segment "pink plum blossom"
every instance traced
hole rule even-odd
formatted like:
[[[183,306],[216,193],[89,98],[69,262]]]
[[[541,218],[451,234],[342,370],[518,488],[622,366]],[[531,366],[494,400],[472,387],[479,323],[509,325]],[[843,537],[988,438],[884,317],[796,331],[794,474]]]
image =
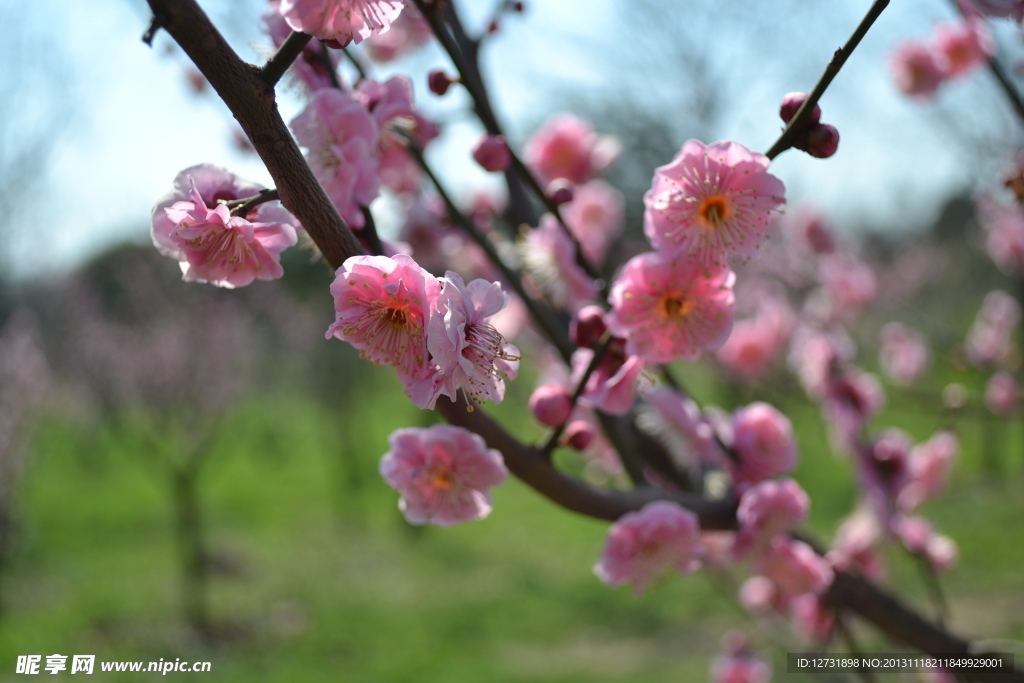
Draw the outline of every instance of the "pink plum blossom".
[[[666,501],[654,501],[644,506],[640,511],[627,513],[611,526],[601,558],[594,568],[595,573],[606,585],[615,586],[627,583],[632,585],[637,595],[641,594],[650,582],[666,571],[673,570],[686,574],[693,572],[700,566],[701,547],[699,522],[695,514],[674,503]]]
[[[1020,0],[971,0],[975,8],[983,14],[994,17],[1001,18],[1007,18],[1011,17],[1019,22],[1024,20],[1024,1]]]
[[[581,184],[590,180],[612,163],[620,152],[619,143],[613,137],[596,135],[589,123],[568,114],[561,114],[551,119],[528,140],[524,150],[525,162],[540,178],[543,184],[561,178],[575,184]]]
[[[965,349],[967,359],[972,363],[982,367],[1006,364],[1014,351],[1012,335],[1021,317],[1020,306],[1012,296],[1000,290],[993,290],[985,296],[976,318],[968,333]]]
[[[1006,372],[998,372],[991,377],[986,387],[985,396],[985,404],[993,414],[1003,416],[1013,415],[1019,411],[1022,398],[1020,385],[1013,376]]]
[[[954,24],[944,24],[937,27],[935,33],[935,42],[937,50],[944,56],[948,77],[953,78],[964,75],[987,63],[993,51],[992,39],[983,21],[973,20]]]
[[[668,255],[681,255],[703,266],[724,263],[727,256],[753,257],[764,241],[773,216],[785,202],[785,187],[779,179],[767,172],[769,161],[764,155],[752,152],[738,143],[723,141],[706,145],[696,140],[688,140],[671,163],[656,169],[651,189],[645,195],[644,231],[654,248]]]
[[[649,363],[666,363],[681,359],[695,359],[703,350],[720,348],[730,334],[735,304],[732,288],[736,275],[726,266],[706,266],[680,255],[672,257],[659,253],[645,253],[630,259],[622,269],[611,290],[610,301],[613,309],[608,318],[609,328],[617,335],[627,339],[626,352],[632,355],[640,355]]]
[[[182,171],[175,179],[175,190],[157,202],[152,215],[152,240],[160,252],[179,261],[186,281],[208,282],[223,287],[245,286],[257,279],[269,280],[281,277],[280,252],[298,242],[291,215],[279,207],[260,205],[243,216],[233,216],[230,209],[219,201],[254,196],[262,188],[239,179],[225,170],[211,165],[200,165]]]
[[[789,612],[794,632],[805,642],[821,644],[828,643],[832,638],[835,625],[835,612],[827,606],[820,596],[812,594],[805,594],[795,597],[791,603]]]
[[[902,44],[890,54],[889,61],[897,88],[907,96],[922,99],[932,96],[947,76],[947,67],[944,56],[927,44],[910,41]]]
[[[788,478],[777,481],[763,481],[752,486],[742,494],[737,514],[740,532],[737,538],[736,551],[742,556],[750,546],[770,543],[773,538],[788,531],[805,520],[810,508],[810,500],[806,493],[794,480]]]
[[[295,77],[312,93],[322,88],[333,87],[333,80],[322,56],[321,45],[315,41],[310,41],[304,47],[292,65],[291,70]],[[268,10],[262,17],[264,27],[273,42],[274,48],[279,48],[293,31],[280,12],[280,0],[271,0],[268,5]],[[340,52],[329,51],[330,68],[336,70],[340,60]]]
[[[873,301],[877,293],[877,285],[874,273],[868,265],[848,254],[833,254],[824,258],[820,263],[819,278],[827,294],[836,318],[842,319],[856,314],[865,306]]]
[[[848,450],[855,448],[857,439],[867,422],[881,409],[885,402],[885,395],[879,382],[874,375],[852,367],[832,373],[825,382],[825,393],[822,406],[823,412],[830,425],[834,442],[837,448]]]
[[[607,325],[605,321],[605,311],[598,305],[588,305],[577,311],[570,323],[570,337],[575,345],[582,348],[596,348],[607,329]]]
[[[490,318],[506,306],[508,298],[499,283],[478,279],[466,284],[456,272],[448,271],[442,281],[443,287],[437,301],[438,312],[431,317],[427,330],[427,345],[437,369],[435,393],[423,403],[414,397],[414,402],[422,408],[432,408],[438,395],[446,395],[454,401],[460,388],[473,400],[500,403],[504,398],[506,378],[510,380],[516,378],[519,362],[518,349],[505,341],[504,337],[490,324]]]
[[[622,193],[610,185],[600,180],[593,180],[575,188],[572,200],[566,203],[561,209],[567,225],[580,245],[584,255],[590,263],[597,265],[602,264],[613,241],[624,227],[624,211],[625,201]]]
[[[797,448],[790,421],[773,406],[762,402],[755,402],[736,411],[733,417],[733,447],[739,462],[733,466],[733,475],[737,482],[756,482],[771,478],[790,471],[795,465],[797,457]]]
[[[980,220],[986,232],[986,249],[989,256],[1002,272],[1012,276],[1024,276],[1024,210],[1019,204],[1007,205],[988,195],[982,195],[978,200],[978,211]]]
[[[771,679],[771,665],[764,659],[753,655],[735,654],[723,654],[718,656],[713,660],[710,676],[711,683],[768,683]]]
[[[335,88],[324,88],[316,92],[305,109],[290,124],[300,145],[308,148],[307,159],[316,177],[347,223],[353,228],[361,228],[365,221],[360,207],[366,207],[377,197],[379,190],[378,161],[375,153],[379,138],[379,128],[373,118],[360,103],[347,94]]]
[[[437,424],[427,428],[405,428],[395,431],[389,438],[390,449],[380,461],[380,472],[386,483],[401,494],[399,506],[408,521],[413,524],[428,524],[447,526],[482,519],[491,512],[490,487],[500,485],[508,474],[499,451],[488,448],[481,437],[463,428],[444,424]]]
[[[880,349],[880,365],[883,371],[895,384],[903,386],[911,384],[922,375],[928,366],[930,355],[926,341],[920,334],[899,322],[890,322],[883,327],[880,333],[881,344]]]
[[[909,551],[922,556],[927,559],[934,569],[941,571],[951,568],[956,562],[958,558],[958,551],[956,545],[951,539],[936,532],[928,521],[921,517],[901,516],[894,520],[892,526],[895,534]]]
[[[406,75],[393,76],[382,84],[367,78],[360,81],[353,94],[354,99],[364,106],[372,115],[380,132],[377,148],[380,182],[397,193],[410,193],[418,191],[421,174],[418,164],[406,149],[404,136],[409,136],[422,149],[438,134],[437,128],[416,109],[413,103],[413,87],[411,81]]]
[[[554,306],[575,311],[592,302],[597,294],[597,286],[577,262],[575,245],[554,216],[545,213],[537,228],[526,232],[521,238],[518,245],[524,268],[534,282],[549,298]]]
[[[338,48],[342,47],[353,41],[357,43],[373,35],[387,31],[392,22],[398,17],[405,5],[405,0],[281,0],[280,11],[285,20],[293,30],[307,33]]]
[[[959,440],[952,432],[944,430],[938,432],[927,441],[914,447],[909,455],[909,481],[898,495],[897,504],[900,510],[907,512],[912,511],[924,502],[936,496],[945,486],[955,458],[959,450]]]
[[[415,50],[429,41],[432,37],[433,33],[427,21],[410,2],[405,10],[391,24],[387,31],[369,37],[363,44],[370,58],[374,61],[380,63],[389,62]]]
[[[348,342],[358,350],[362,356],[376,363],[396,367],[403,381],[408,384],[420,381],[433,374],[434,368],[430,361],[427,345],[427,327],[440,292],[440,284],[435,277],[423,269],[409,256],[397,255],[392,258],[383,256],[356,256],[348,258],[338,270],[330,289],[335,301],[336,321],[327,330],[326,338],[335,337]]]
[[[805,543],[780,535],[775,538],[766,548],[755,555],[752,564],[752,570],[755,576],[762,576],[771,581],[774,587],[773,607],[781,612],[787,610],[794,599],[801,595],[808,594],[820,595],[831,584],[834,574],[829,564]]]
[[[784,96],[780,105],[780,117],[787,125],[792,120],[809,97],[809,93],[799,92],[790,92]],[[821,109],[819,105],[815,104],[806,119],[805,124],[812,125],[819,123],[821,115]]]

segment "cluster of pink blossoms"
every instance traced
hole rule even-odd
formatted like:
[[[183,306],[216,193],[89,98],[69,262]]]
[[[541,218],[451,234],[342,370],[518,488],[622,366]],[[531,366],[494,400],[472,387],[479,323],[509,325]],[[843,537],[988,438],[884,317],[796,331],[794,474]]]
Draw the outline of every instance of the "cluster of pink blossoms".
[[[279,205],[268,203],[260,204],[243,215],[234,215],[224,202],[254,197],[262,190],[261,186],[242,180],[224,169],[208,164],[202,164],[185,169],[176,176],[172,192],[157,201],[152,213],[151,234],[155,246],[163,254],[179,261],[186,281],[208,282],[221,287],[235,287],[249,285],[255,279],[269,280],[281,277],[280,252],[297,243],[296,220]]]
[[[767,172],[768,159],[733,142],[719,142],[708,146],[690,139],[671,163],[656,170],[651,190],[645,196],[645,233],[657,251],[635,257],[625,264],[612,288],[609,329],[627,340],[627,350],[654,364],[695,358],[704,350],[722,347],[731,332],[735,303],[732,291],[735,276],[727,264],[728,257],[750,258],[757,252],[766,237],[771,218],[784,202],[784,184]]]
[[[326,336],[342,339],[361,351],[362,356],[376,363],[395,367],[410,399],[420,408],[432,409],[440,396],[445,395],[454,401],[460,388],[473,400],[499,403],[504,399],[505,379],[514,379],[518,371],[519,353],[490,323],[490,318],[506,306],[508,298],[499,284],[479,279],[466,284],[459,275],[450,271],[440,280],[418,265],[411,257],[401,254],[394,256],[358,256],[349,258],[339,269],[330,289],[335,301],[336,321],[329,328]]]
[[[968,74],[987,62],[993,53],[994,47],[992,39],[983,21],[979,17],[973,16],[961,23],[938,25],[931,42],[910,41],[898,46],[890,56],[890,64],[897,88],[906,95],[917,98],[929,98],[945,82]]]

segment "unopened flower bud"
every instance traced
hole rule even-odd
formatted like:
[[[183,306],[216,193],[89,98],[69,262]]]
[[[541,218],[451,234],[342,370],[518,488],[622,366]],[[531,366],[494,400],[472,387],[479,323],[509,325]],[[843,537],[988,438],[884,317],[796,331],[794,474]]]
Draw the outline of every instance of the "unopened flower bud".
[[[504,171],[510,165],[511,157],[506,141],[503,136],[484,135],[473,149],[473,157],[480,166],[490,172],[497,172]]]
[[[536,388],[529,400],[529,408],[536,418],[542,423],[549,426],[557,426],[565,423],[568,419],[572,410],[572,401],[567,389],[558,385],[543,385]]]
[[[546,193],[550,200],[556,205],[561,205],[572,201],[574,194],[572,188],[572,184],[564,178],[556,178],[547,185],[546,189]]]
[[[570,337],[578,348],[595,348],[607,329],[604,310],[600,306],[594,305],[588,305],[580,309],[570,323]]]
[[[791,92],[784,96],[780,108],[780,116],[784,122],[788,124],[793,118],[809,96],[807,93],[797,92]],[[820,121],[821,111],[819,106],[815,105],[809,115],[805,122],[806,126],[816,124]]]
[[[428,86],[431,92],[439,96],[445,95],[451,84],[458,81],[439,69],[434,69],[428,75]]]
[[[810,155],[817,158],[828,158],[835,154],[838,148],[840,136],[838,130],[833,126],[826,124],[817,124],[807,132],[806,143],[806,147],[801,147]]]
[[[586,422],[581,420],[575,420],[567,425],[566,429],[563,435],[563,442],[570,447],[577,450],[583,450],[591,444],[595,436],[595,430],[593,426]]]

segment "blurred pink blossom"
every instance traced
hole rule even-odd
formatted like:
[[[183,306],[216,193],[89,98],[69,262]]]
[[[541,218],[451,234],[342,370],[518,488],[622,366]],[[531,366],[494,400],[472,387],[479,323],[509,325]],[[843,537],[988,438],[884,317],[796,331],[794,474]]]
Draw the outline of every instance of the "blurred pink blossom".
[[[627,513],[611,526],[602,555],[594,570],[598,577],[607,585],[614,586],[630,583],[637,595],[641,594],[652,580],[671,569],[687,575],[700,567],[701,548],[699,523],[694,513],[668,501],[654,501],[644,506],[640,511]]]
[[[379,158],[378,172],[381,184],[398,193],[410,193],[418,191],[421,174],[418,164],[407,150],[405,136],[411,137],[414,143],[422,149],[438,134],[437,128],[416,109],[413,103],[413,88],[411,80],[407,76],[397,75],[382,83],[367,79],[360,81],[352,96],[372,114],[379,132],[379,140],[375,147]]]
[[[1013,415],[1020,410],[1022,397],[1020,385],[1013,376],[1006,372],[1001,371],[993,375],[986,386],[985,397],[985,404],[993,414],[1004,416]]]
[[[906,512],[912,511],[924,502],[935,497],[946,485],[955,458],[959,450],[959,441],[953,433],[946,430],[936,432],[927,442],[916,445],[912,450],[909,457],[910,481],[898,495],[897,504],[900,509]]]
[[[637,383],[646,364],[640,357],[624,354],[622,339],[615,339],[599,361],[597,367],[588,379],[580,398],[580,403],[609,414],[624,415],[632,408],[636,393]],[[579,348],[573,354],[571,359],[572,371],[571,385],[576,386],[593,358],[595,352],[588,348]]]
[[[397,255],[392,258],[381,256],[351,256],[338,270],[330,289],[335,301],[336,320],[327,330],[326,338],[335,337],[348,342],[360,351],[360,355],[376,363],[394,366],[407,386],[433,374],[427,347],[427,326],[440,292],[440,284],[435,277],[423,269],[409,256]]]
[[[788,531],[805,520],[810,508],[810,499],[804,490],[792,479],[787,478],[777,481],[773,480],[758,482],[742,493],[736,517],[741,528],[736,540],[735,552],[740,556],[744,554],[752,547],[770,543],[775,537]]]
[[[981,21],[972,20],[951,24],[942,24],[936,28],[934,38],[937,50],[944,56],[948,77],[953,78],[965,75],[977,68],[986,64],[993,53],[994,45],[985,23]]]
[[[398,58],[418,48],[428,42],[433,35],[429,23],[410,2],[403,12],[391,24],[387,31],[370,36],[363,44],[370,58],[374,61],[380,63],[386,63]]]
[[[312,93],[322,88],[333,87],[334,82],[322,55],[322,47],[319,42],[309,41],[291,66],[291,73]],[[275,48],[279,48],[293,31],[280,12],[280,0],[270,0],[267,12],[262,16],[263,25]],[[340,53],[336,51],[327,51],[330,68],[336,71],[340,60]]]
[[[554,306],[574,311],[594,301],[597,294],[596,284],[576,261],[576,251],[575,246],[555,217],[546,213],[541,219],[538,227],[528,231],[521,237],[518,246],[524,268],[532,280],[550,299]]]
[[[946,78],[947,70],[945,57],[929,45],[919,42],[910,41],[900,45],[889,55],[889,63],[898,89],[906,95],[914,98],[923,99],[931,97]]]
[[[490,488],[501,484],[508,474],[499,451],[488,448],[481,437],[463,428],[444,424],[437,424],[427,428],[405,428],[395,431],[389,438],[390,449],[380,461],[380,472],[386,483],[401,494],[399,506],[408,521],[413,524],[428,524],[447,526],[481,519],[489,515],[491,508]]]
[[[754,317],[735,322],[730,336],[726,342],[716,353],[718,360],[734,376],[745,381],[752,381],[764,375],[785,351],[795,322],[795,317],[787,302],[782,297],[764,293],[758,297],[757,313]]]
[[[570,114],[560,114],[550,120],[527,141],[524,151],[526,164],[540,177],[542,185],[561,177],[573,184],[581,184],[589,181],[611,164],[619,155],[620,145],[615,138],[597,135],[589,123]]]
[[[806,594],[820,595],[833,581],[833,571],[827,562],[805,543],[792,540],[785,536],[777,536],[769,545],[755,555],[752,562],[752,571],[755,576],[761,576],[771,581],[774,591],[772,598],[773,608],[781,612],[787,611],[793,600],[799,596]]]
[[[560,208],[568,227],[580,245],[584,255],[590,263],[598,266],[604,261],[613,240],[617,237],[624,227],[624,211],[625,201],[621,192],[612,186],[600,180],[594,180],[574,188],[573,199]]]
[[[930,358],[929,348],[923,336],[900,322],[889,322],[880,330],[880,365],[883,372],[896,384],[902,386],[909,385],[919,378],[927,369]]]
[[[1021,318],[1020,306],[1010,295],[1000,290],[994,290],[986,294],[973,325],[968,332],[965,350],[968,360],[975,365],[984,367],[1004,365],[1008,363],[1014,352],[1012,337],[1014,331]]]

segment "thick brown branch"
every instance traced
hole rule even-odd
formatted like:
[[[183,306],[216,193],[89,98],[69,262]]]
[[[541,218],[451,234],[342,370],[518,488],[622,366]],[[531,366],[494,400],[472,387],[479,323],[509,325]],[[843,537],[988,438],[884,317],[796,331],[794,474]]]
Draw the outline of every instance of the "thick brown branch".
[[[827,600],[837,607],[857,615],[871,623],[892,638],[925,653],[937,656],[978,654],[969,642],[930,622],[908,608],[897,599],[863,578],[847,573],[837,572],[833,583],[825,596]],[[957,671],[966,680],[983,682],[994,681],[1024,683],[1024,674],[1017,670],[999,672],[976,669]]]
[[[297,217],[332,267],[337,269],[348,257],[365,253],[317,181],[277,109],[274,88],[263,79],[259,68],[240,59],[194,0],[149,0],[155,23],[168,32],[190,58],[235,116],[272,176],[283,205]]]

